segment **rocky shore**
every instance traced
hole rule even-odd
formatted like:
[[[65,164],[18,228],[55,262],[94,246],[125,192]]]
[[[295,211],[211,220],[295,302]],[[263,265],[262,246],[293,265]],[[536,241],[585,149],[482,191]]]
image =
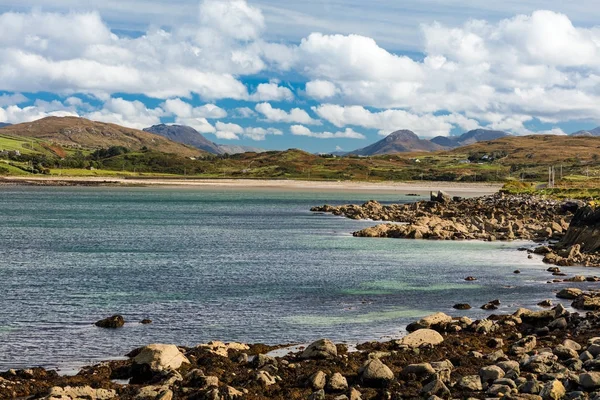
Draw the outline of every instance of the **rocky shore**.
[[[125,361],[114,361],[84,368],[75,376],[63,377],[54,372],[38,368],[0,372],[0,399],[28,398],[53,400],[88,399],[163,399],[231,400],[236,399],[337,400],[489,398],[524,399],[599,399],[600,393],[600,293],[565,289],[557,297],[571,299],[575,308],[592,310],[584,314],[570,312],[561,305],[540,311],[521,309],[510,315],[491,315],[486,319],[474,321],[466,317],[452,317],[442,313],[433,314],[412,324],[407,328],[411,333],[401,339],[383,343],[371,342],[357,346],[357,351],[349,352],[347,346],[322,339],[297,352],[278,357],[267,355],[274,347],[215,342],[194,347],[178,347],[174,345],[156,344],[133,350]]]

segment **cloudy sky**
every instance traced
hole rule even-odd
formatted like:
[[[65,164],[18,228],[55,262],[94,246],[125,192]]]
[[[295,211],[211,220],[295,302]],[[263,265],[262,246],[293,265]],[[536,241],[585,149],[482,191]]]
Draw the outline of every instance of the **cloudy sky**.
[[[600,26],[595,25],[600,16],[596,0],[572,2],[542,0],[491,2],[487,0],[377,0],[368,2],[355,0],[263,0],[255,1],[233,0],[86,0],[0,0],[0,122],[20,123],[51,115],[74,115],[141,129],[161,122],[190,125],[213,141],[274,149],[297,147],[312,151],[351,150],[365,146],[398,129],[410,129],[423,137],[454,135],[479,127],[509,131],[515,134],[547,133],[562,134],[600,126]]]

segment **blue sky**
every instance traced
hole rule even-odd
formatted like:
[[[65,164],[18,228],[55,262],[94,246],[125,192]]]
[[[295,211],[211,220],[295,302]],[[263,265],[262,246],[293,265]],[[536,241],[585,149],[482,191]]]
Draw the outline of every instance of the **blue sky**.
[[[423,137],[458,134],[479,127],[505,130],[518,135],[540,133],[563,134],[600,125],[600,29],[594,25],[600,14],[594,1],[567,2],[549,1],[516,1],[494,2],[476,0],[376,1],[339,0],[298,2],[267,0],[142,1],[138,0],[78,1],[0,0],[0,122],[22,123],[49,115],[75,115],[142,129],[158,122],[191,125],[212,141],[274,149],[301,148],[318,153],[363,147],[398,129],[410,129]]]

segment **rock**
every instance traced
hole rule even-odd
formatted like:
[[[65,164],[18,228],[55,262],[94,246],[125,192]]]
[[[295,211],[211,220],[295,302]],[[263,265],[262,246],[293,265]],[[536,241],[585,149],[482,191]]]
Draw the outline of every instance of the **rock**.
[[[98,321],[94,324],[98,327],[110,329],[114,329],[122,327],[125,323],[125,322],[124,318],[120,315],[114,315],[112,316]]]
[[[226,399],[229,400],[236,400],[241,399],[244,397],[244,393],[230,386],[226,386]]]
[[[416,322],[411,324],[407,327],[407,331],[412,332],[416,331],[420,329],[436,328],[442,328],[446,325],[452,322],[452,318],[444,313],[440,312],[425,317]]]
[[[477,281],[477,278],[470,276],[469,275],[466,279],[465,277],[465,281]]]
[[[549,325],[548,323],[548,328],[551,330],[559,330],[566,329],[568,325],[568,324],[565,318],[558,318],[550,323]]]
[[[483,389],[481,379],[479,375],[468,375],[470,376],[465,376],[460,379],[457,383],[458,387],[462,388],[463,389],[474,391],[482,391]]]
[[[486,392],[487,395],[494,397],[504,397],[510,394],[512,391],[511,387],[506,385],[496,384],[494,384],[490,386]]]
[[[444,383],[441,380],[437,379],[431,382],[423,387],[420,394],[427,396],[438,396],[442,398],[449,398],[451,395],[450,391]]]
[[[520,366],[518,362],[514,361],[501,361],[503,362],[498,362],[496,365],[502,369],[506,374],[510,371],[515,371],[519,376],[520,372]]]
[[[56,387],[52,387],[46,399],[50,400],[77,399],[106,400],[117,398],[116,391],[115,390],[101,389],[94,389],[89,386],[73,387],[67,386],[63,388],[58,386]]]
[[[189,360],[183,355],[175,345],[161,344],[151,344],[151,345],[144,347],[140,352],[133,360],[134,364],[141,365],[148,365],[152,371],[175,370],[181,367],[182,364],[190,364]]]
[[[247,351],[250,347],[246,344],[234,342],[229,343],[225,343],[220,341],[212,341],[205,344],[201,344],[197,346],[198,348],[207,349],[212,353],[227,358],[229,355],[229,350],[241,352]]]
[[[166,400],[168,399],[172,399],[173,393],[168,387],[164,386],[145,386],[140,389],[134,399],[162,399]]]
[[[540,395],[544,400],[558,400],[563,398],[566,394],[566,390],[563,384],[558,380],[554,380],[546,383],[541,390]]]
[[[362,396],[360,392],[356,388],[352,388],[351,387],[349,400],[362,400]]]
[[[577,351],[579,351],[583,348],[578,343],[570,339],[565,339],[562,344],[564,346],[571,349]]]
[[[535,336],[528,336],[516,342],[515,342],[511,348],[511,353],[517,355],[523,354],[529,352],[534,349],[537,345],[537,341]]]
[[[439,191],[437,192],[431,192],[430,194],[430,198],[432,202],[445,203],[449,203],[453,201],[453,199],[450,195],[443,191]]]
[[[344,391],[348,389],[348,385],[347,380],[344,376],[339,373],[334,373],[327,384],[327,388],[331,391],[336,392]]]
[[[277,364],[277,360],[273,357],[263,354],[257,354],[252,361],[251,365],[255,368],[259,369],[267,365],[275,365]]]
[[[538,302],[538,306],[546,308],[549,308],[553,306],[553,304],[551,300],[545,300],[539,303]]]
[[[153,321],[149,319],[143,319],[140,323],[144,325],[152,324]]]
[[[487,342],[487,346],[491,348],[502,348],[504,345],[504,343],[502,339],[498,338],[492,338]]]
[[[482,382],[492,382],[505,376],[505,372],[500,367],[493,365],[494,366],[489,366],[481,368],[479,372],[479,376],[481,377]]]
[[[394,379],[394,375],[390,368],[385,365],[381,360],[377,359],[372,359],[367,361],[359,371],[360,378],[364,385],[374,387],[381,387],[385,386]]]
[[[600,310],[600,297],[593,297],[583,294],[577,298],[572,302],[572,307],[577,309],[589,311],[595,311]]]
[[[434,369],[429,363],[421,363],[419,364],[411,364],[405,367],[402,371],[402,375],[414,374],[419,378],[427,377],[427,376],[435,374],[436,371]]]
[[[556,295],[559,298],[564,299],[568,299],[572,300],[575,299],[580,296],[583,292],[581,289],[573,288],[566,288],[562,290]]]
[[[587,391],[591,391],[596,390],[600,388],[600,372],[589,372],[579,375],[579,382],[580,386],[584,388]]]
[[[453,308],[459,310],[468,310],[472,308],[469,304],[464,303],[461,303],[454,305]]]
[[[276,382],[275,378],[268,372],[267,371],[263,371],[261,370],[260,372],[259,370],[255,376],[256,381],[260,383],[262,386],[266,387],[274,385]]]
[[[325,400],[326,398],[325,391],[321,389],[312,393],[308,398],[308,400]]]
[[[561,360],[566,360],[574,358],[578,358],[578,353],[574,350],[563,345],[558,345],[553,351],[554,354]]]
[[[429,329],[420,329],[412,333],[411,333],[398,341],[398,344],[416,348],[423,346],[431,345],[435,346],[443,342],[444,340],[442,336],[436,331]]]
[[[517,274],[521,274],[521,271],[520,270],[516,270],[512,273]]]
[[[314,390],[320,390],[325,388],[326,382],[326,375],[323,371],[319,371],[311,375],[311,376],[308,381],[308,385]]]
[[[300,359],[328,359],[338,357],[337,348],[334,343],[327,339],[321,339],[309,345],[300,355]]]

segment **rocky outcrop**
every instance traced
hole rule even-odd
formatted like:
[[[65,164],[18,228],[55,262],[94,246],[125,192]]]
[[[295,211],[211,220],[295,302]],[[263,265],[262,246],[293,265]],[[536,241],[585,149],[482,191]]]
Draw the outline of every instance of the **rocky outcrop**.
[[[125,322],[124,318],[120,315],[115,315],[98,321],[94,324],[98,327],[110,329],[115,329],[124,326]]]
[[[342,215],[352,219],[371,219],[377,221],[384,221],[388,223],[365,229],[354,233],[355,237],[378,237],[439,240],[526,240],[545,241],[549,239],[561,239],[568,228],[573,215],[568,208],[563,207],[564,202],[543,199],[533,196],[517,196],[500,194],[470,199],[452,199],[444,193],[432,193],[432,201],[424,201],[408,204],[383,205],[375,201],[370,201],[362,205],[332,206],[314,207],[312,211],[327,212],[337,215]]]

